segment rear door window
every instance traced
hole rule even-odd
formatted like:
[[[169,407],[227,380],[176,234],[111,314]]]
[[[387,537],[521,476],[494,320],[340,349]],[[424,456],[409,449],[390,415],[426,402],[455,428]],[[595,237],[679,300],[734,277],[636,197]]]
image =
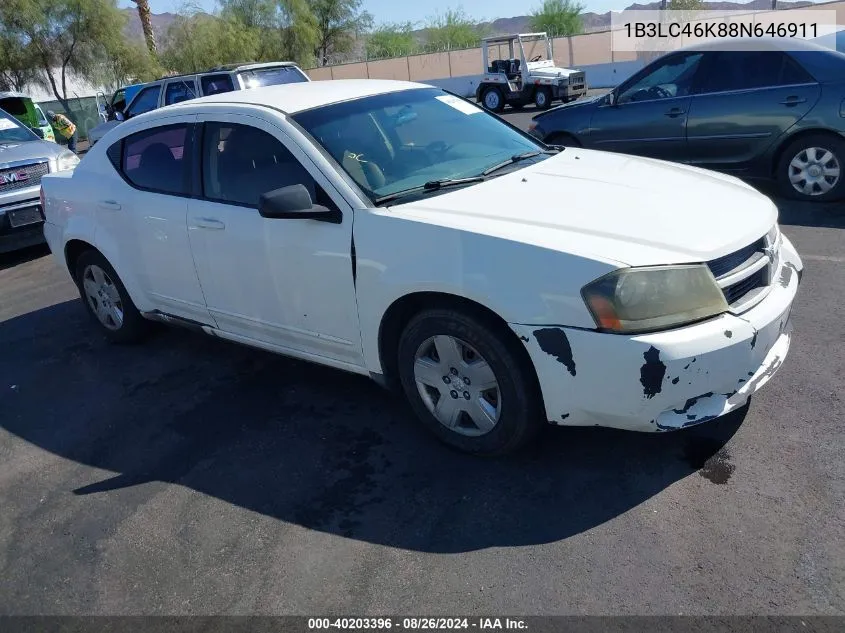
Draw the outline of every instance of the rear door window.
[[[211,95],[228,92],[234,90],[234,84],[231,75],[227,74],[218,74],[216,75],[209,75],[201,77],[201,87],[203,95]]]
[[[190,192],[187,184],[188,174],[189,152],[186,146],[189,140],[189,124],[176,124],[152,128],[129,136],[118,143],[122,146],[120,170],[129,183],[138,188],[156,192],[179,195],[186,195]]]
[[[723,51],[716,53],[701,89],[701,93],[710,93],[772,87],[812,82],[810,75],[786,54],[780,51]]]
[[[196,86],[193,80],[179,79],[181,80],[172,81],[168,83],[165,89],[165,99],[164,104],[169,105],[179,103],[187,100],[196,98]]]

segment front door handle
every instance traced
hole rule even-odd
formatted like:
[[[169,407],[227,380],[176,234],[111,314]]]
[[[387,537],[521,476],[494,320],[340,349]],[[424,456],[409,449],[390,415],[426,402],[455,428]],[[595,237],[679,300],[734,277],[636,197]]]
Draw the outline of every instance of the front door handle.
[[[789,96],[779,103],[783,105],[791,106],[806,102],[806,98],[795,96]]]
[[[98,206],[103,209],[110,210],[120,210],[122,205],[113,200],[102,200],[98,202]]]
[[[685,113],[685,109],[678,107],[674,107],[669,110],[665,112],[665,115],[671,118],[677,117]]]
[[[199,228],[213,230],[225,230],[225,224],[218,220],[211,218],[197,218],[195,224],[196,227]]]

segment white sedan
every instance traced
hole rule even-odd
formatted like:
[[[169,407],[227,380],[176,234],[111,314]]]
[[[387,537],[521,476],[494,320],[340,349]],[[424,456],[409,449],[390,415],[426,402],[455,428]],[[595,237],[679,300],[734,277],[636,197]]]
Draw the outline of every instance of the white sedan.
[[[644,431],[674,430],[703,422],[740,407],[782,365],[790,343],[790,311],[803,266],[790,241],[779,232],[774,203],[735,178],[666,162],[572,148],[550,148],[464,100],[430,86],[404,82],[359,80],[314,82],[228,93],[186,102],[134,118],[105,135],[74,171],[44,177],[45,234],[53,254],[78,286],[85,305],[107,336],[118,342],[140,338],[151,320],[185,325],[214,336],[365,375],[404,391],[418,417],[444,441],[467,452],[501,454],[525,444],[547,421],[560,425],[597,425]]]

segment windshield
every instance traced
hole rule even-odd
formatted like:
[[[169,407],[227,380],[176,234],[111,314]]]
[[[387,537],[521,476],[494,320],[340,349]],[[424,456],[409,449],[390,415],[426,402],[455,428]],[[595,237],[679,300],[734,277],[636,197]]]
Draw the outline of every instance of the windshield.
[[[342,167],[372,200],[439,180],[472,177],[528,151],[534,160],[546,159],[546,154],[534,154],[546,149],[531,138],[504,124],[501,120],[470,103],[435,88],[406,90],[321,107],[299,113],[293,117]],[[514,162],[515,168],[527,164]]]
[[[304,82],[309,80],[300,69],[294,66],[281,66],[277,67],[262,68],[244,71],[239,73],[245,88],[253,88],[265,86]]]
[[[23,126],[15,119],[0,109],[0,143],[30,142],[39,138]]]

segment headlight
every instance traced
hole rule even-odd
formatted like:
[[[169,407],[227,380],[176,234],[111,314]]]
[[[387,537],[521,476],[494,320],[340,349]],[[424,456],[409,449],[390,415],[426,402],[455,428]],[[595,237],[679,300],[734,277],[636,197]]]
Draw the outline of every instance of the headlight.
[[[709,268],[702,264],[689,265],[632,268],[615,271],[589,284],[582,289],[582,294],[599,328],[606,331],[631,333],[666,329],[720,314],[728,310],[728,305]]]
[[[66,151],[58,156],[56,163],[57,167],[57,171],[63,171],[73,169],[80,161],[77,155],[70,151]]]

